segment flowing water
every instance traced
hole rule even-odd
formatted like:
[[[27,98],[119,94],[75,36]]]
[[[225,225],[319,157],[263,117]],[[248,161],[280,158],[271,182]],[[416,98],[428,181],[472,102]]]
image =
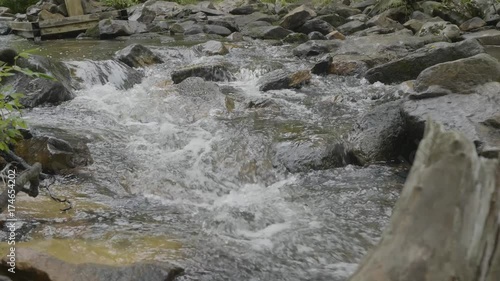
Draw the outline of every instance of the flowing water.
[[[80,169],[78,176],[60,177],[52,190],[75,201],[75,209],[62,215],[45,195],[34,199],[23,197],[18,201],[23,218],[37,222],[26,239],[25,246],[40,249],[72,262],[94,262],[121,264],[153,260],[170,262],[185,267],[186,273],[181,280],[344,280],[354,271],[359,260],[377,240],[387,222],[406,175],[404,167],[390,165],[352,166],[326,170],[291,173],[273,159],[276,146],[284,142],[298,143],[319,140],[338,142],[343,140],[353,121],[379,99],[392,95],[397,90],[380,84],[371,85],[356,78],[314,76],[311,84],[300,90],[284,90],[262,93],[257,90],[256,80],[268,71],[279,68],[295,70],[311,67],[311,61],[298,59],[292,56],[289,47],[275,47],[262,42],[236,44],[227,56],[202,57],[183,46],[151,44],[151,48],[163,56],[166,63],[148,68],[142,83],[126,90],[121,86],[126,78],[109,54],[123,46],[123,42],[72,41],[68,40],[37,46],[39,52],[64,60],[74,71],[83,87],[76,92],[76,98],[59,106],[36,108],[23,114],[31,127],[43,133],[72,135],[87,141],[94,160],[94,165]],[[221,107],[183,96],[169,81],[172,69],[185,64],[221,61],[231,62],[235,79],[219,84],[234,105]],[[265,100],[273,106],[248,109],[248,102]],[[111,79],[98,79],[105,72]],[[207,86],[206,92],[218,90]]]

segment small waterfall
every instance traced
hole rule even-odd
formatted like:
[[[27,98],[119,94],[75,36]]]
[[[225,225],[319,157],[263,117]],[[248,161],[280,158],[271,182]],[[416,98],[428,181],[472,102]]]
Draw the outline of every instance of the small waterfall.
[[[141,72],[128,66],[121,62],[113,60],[96,61],[88,60],[82,61],[73,61],[65,62],[66,66],[70,69],[71,75],[73,79],[73,87],[76,89],[84,89],[96,85],[104,85],[108,83],[121,90],[130,88],[141,82],[143,75]]]

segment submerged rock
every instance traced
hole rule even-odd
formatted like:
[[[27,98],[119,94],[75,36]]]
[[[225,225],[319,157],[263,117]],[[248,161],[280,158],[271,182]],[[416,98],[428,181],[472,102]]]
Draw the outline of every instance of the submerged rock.
[[[271,72],[263,76],[258,80],[259,90],[263,91],[284,89],[293,88],[301,88],[304,84],[308,84],[312,78],[310,72],[307,70],[295,72],[290,72],[280,69]]]
[[[212,82],[205,81],[198,77],[190,77],[180,83],[173,86],[164,100],[165,111],[171,116],[175,116],[175,120],[171,121],[177,124],[191,124],[212,114],[216,114],[219,112],[231,111],[231,108],[226,107],[226,96],[221,91],[218,85]]]
[[[406,56],[375,67],[366,72],[365,77],[371,83],[378,81],[385,83],[392,83],[401,82],[414,79],[425,69],[436,64],[468,57],[476,55],[484,52],[484,48],[475,40],[468,40],[457,43],[451,43],[441,42],[429,44],[413,52]]]
[[[205,43],[197,45],[193,47],[195,51],[203,55],[209,56],[218,55],[224,55],[230,52],[229,51],[224,44],[218,41],[216,41],[212,40]]]
[[[306,172],[311,170],[322,170],[345,166],[349,164],[357,164],[356,160],[350,152],[341,144],[335,144],[329,143],[325,140],[314,140],[309,141],[287,142],[278,143],[274,148],[275,152],[274,165],[281,164],[290,172],[294,173],[301,172]]]
[[[216,64],[210,64],[192,65],[184,67],[180,69],[176,70],[172,73],[172,78],[173,82],[177,84],[190,77],[199,77],[209,81],[226,81],[231,80],[232,76],[229,71],[227,65],[222,63],[218,63]]]
[[[143,67],[154,64],[163,63],[163,60],[159,56],[155,54],[148,48],[142,45],[138,44],[132,44],[121,50],[116,53],[115,58],[131,67]]]
[[[16,252],[16,270],[15,277],[24,280],[65,281],[71,280],[74,281],[87,281],[91,280],[98,281],[133,281],[137,280],[150,281],[159,281],[172,280],[183,273],[183,269],[169,264],[161,263],[138,263],[126,266],[115,266],[85,263],[83,264],[76,264],[68,263],[44,253],[41,253],[28,248],[18,248]],[[10,267],[7,263],[7,258],[3,258],[0,264],[2,271],[6,271]]]

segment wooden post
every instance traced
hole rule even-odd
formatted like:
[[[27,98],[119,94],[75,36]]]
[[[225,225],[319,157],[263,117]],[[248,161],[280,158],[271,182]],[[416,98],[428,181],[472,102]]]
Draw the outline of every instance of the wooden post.
[[[84,14],[82,5],[81,0],[65,0],[67,10],[70,17],[75,16],[83,15]]]

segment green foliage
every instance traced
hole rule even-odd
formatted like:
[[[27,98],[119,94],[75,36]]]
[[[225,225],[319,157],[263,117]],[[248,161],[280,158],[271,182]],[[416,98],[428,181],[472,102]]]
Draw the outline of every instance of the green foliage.
[[[117,9],[123,9],[136,5],[140,3],[138,0],[104,0],[102,1],[106,6],[110,6],[113,7]]]
[[[39,0],[0,0],[0,6],[7,7],[11,9],[13,13],[25,13],[27,8],[32,5],[36,4]]]
[[[22,106],[20,100],[23,96],[23,94],[17,93],[7,95],[4,93],[11,89],[4,87],[0,89],[0,151],[9,151],[9,144],[14,144],[16,140],[22,138],[19,128],[27,128],[25,121],[20,116]],[[12,66],[5,64],[0,67],[0,85],[6,77],[13,76],[17,72],[36,78],[42,78],[54,80],[54,78],[46,74],[34,72],[28,69],[22,68],[16,65]],[[28,53],[20,53],[16,59],[16,60],[20,57],[24,58],[28,57]]]

